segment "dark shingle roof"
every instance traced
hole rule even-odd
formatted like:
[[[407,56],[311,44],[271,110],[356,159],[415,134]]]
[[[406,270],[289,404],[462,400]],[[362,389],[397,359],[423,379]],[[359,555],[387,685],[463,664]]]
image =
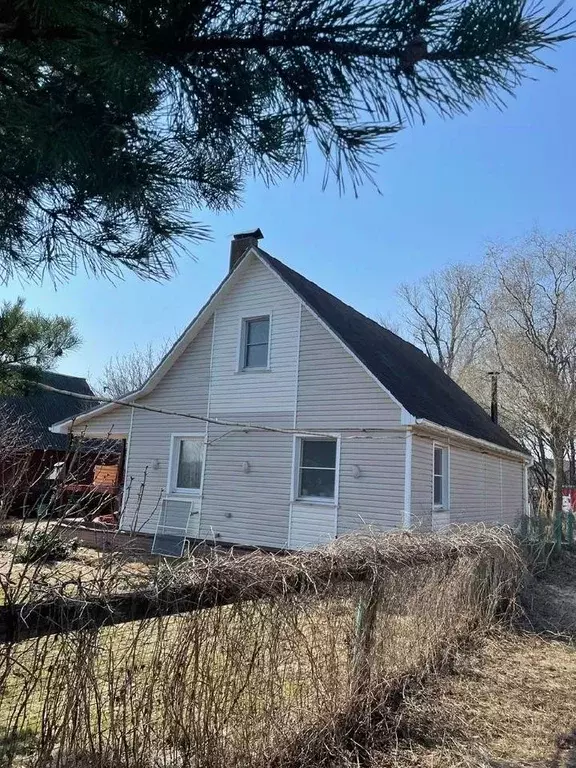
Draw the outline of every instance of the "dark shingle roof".
[[[65,450],[68,442],[67,435],[52,434],[48,428],[55,422],[75,416],[91,407],[91,403],[69,396],[33,388],[30,393],[18,396],[0,396],[0,410],[12,419],[21,419],[31,448],[45,450],[50,449]],[[90,395],[94,394],[85,379],[52,372],[43,372],[40,381],[46,385],[80,394]]]
[[[259,248],[259,253],[279,275],[319,316],[393,396],[416,418],[421,418],[508,449],[525,452],[522,446],[500,426],[494,423],[484,409],[467,394],[428,357],[421,350],[357,311]]]

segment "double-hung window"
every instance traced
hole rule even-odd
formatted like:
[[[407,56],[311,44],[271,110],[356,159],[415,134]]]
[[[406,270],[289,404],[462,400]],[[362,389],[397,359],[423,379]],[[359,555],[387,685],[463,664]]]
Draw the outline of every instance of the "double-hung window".
[[[447,447],[435,444],[433,451],[433,504],[435,509],[448,509],[449,505],[449,452]]]
[[[170,485],[170,492],[175,493],[194,494],[200,491],[202,479],[204,455],[204,438],[199,436],[173,436]]]
[[[319,500],[326,501],[335,500],[336,492],[337,468],[337,439],[300,438],[298,446],[298,458],[297,497],[301,499]]]
[[[270,323],[270,316],[261,316],[243,320],[240,368],[243,370],[266,369],[269,367]]]

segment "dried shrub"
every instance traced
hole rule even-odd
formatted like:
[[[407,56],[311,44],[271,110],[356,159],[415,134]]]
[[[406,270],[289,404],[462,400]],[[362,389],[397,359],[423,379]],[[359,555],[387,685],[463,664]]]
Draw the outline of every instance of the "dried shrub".
[[[25,542],[20,548],[16,556],[17,562],[26,563],[44,563],[68,559],[78,544],[73,540],[65,540],[53,530],[47,529],[35,531],[22,537]]]
[[[332,765],[363,760],[373,732],[393,737],[396,707],[406,691],[430,672],[449,664],[453,655],[482,635],[513,604],[522,567],[513,539],[506,533],[480,528],[445,536],[410,534],[347,536],[318,551],[285,556],[255,553],[240,557],[217,555],[206,559],[196,558],[160,568],[152,582],[136,592],[114,595],[104,576],[69,593],[68,585],[46,587],[41,601],[16,606],[10,593],[5,615],[30,639],[5,643],[0,654],[0,724],[12,735],[27,729],[36,733],[36,749],[24,765],[61,767],[75,765],[127,768],[190,766],[197,768]]]
[[[9,519],[0,520],[0,546],[7,540],[17,535],[20,527],[17,521]]]

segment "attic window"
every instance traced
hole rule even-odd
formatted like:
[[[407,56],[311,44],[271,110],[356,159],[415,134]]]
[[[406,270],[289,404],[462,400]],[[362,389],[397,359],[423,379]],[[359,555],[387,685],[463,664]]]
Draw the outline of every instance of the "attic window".
[[[247,318],[243,320],[241,353],[241,369],[261,369],[266,370],[269,366],[270,326],[270,315],[251,318]]]

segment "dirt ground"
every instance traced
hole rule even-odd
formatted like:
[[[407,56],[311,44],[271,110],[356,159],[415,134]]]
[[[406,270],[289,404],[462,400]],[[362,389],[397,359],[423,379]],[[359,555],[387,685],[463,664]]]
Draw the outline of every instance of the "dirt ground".
[[[140,552],[102,552],[89,547],[77,546],[66,559],[39,563],[25,563],[19,561],[18,553],[26,549],[26,535],[42,532],[47,529],[47,524],[34,522],[14,525],[14,534],[0,538],[0,604],[5,600],[5,590],[9,590],[14,598],[23,600],[39,596],[46,588],[57,587],[67,594],[73,594],[81,582],[84,589],[94,585],[95,590],[100,589],[104,580],[118,590],[136,589],[148,580],[157,558]]]

